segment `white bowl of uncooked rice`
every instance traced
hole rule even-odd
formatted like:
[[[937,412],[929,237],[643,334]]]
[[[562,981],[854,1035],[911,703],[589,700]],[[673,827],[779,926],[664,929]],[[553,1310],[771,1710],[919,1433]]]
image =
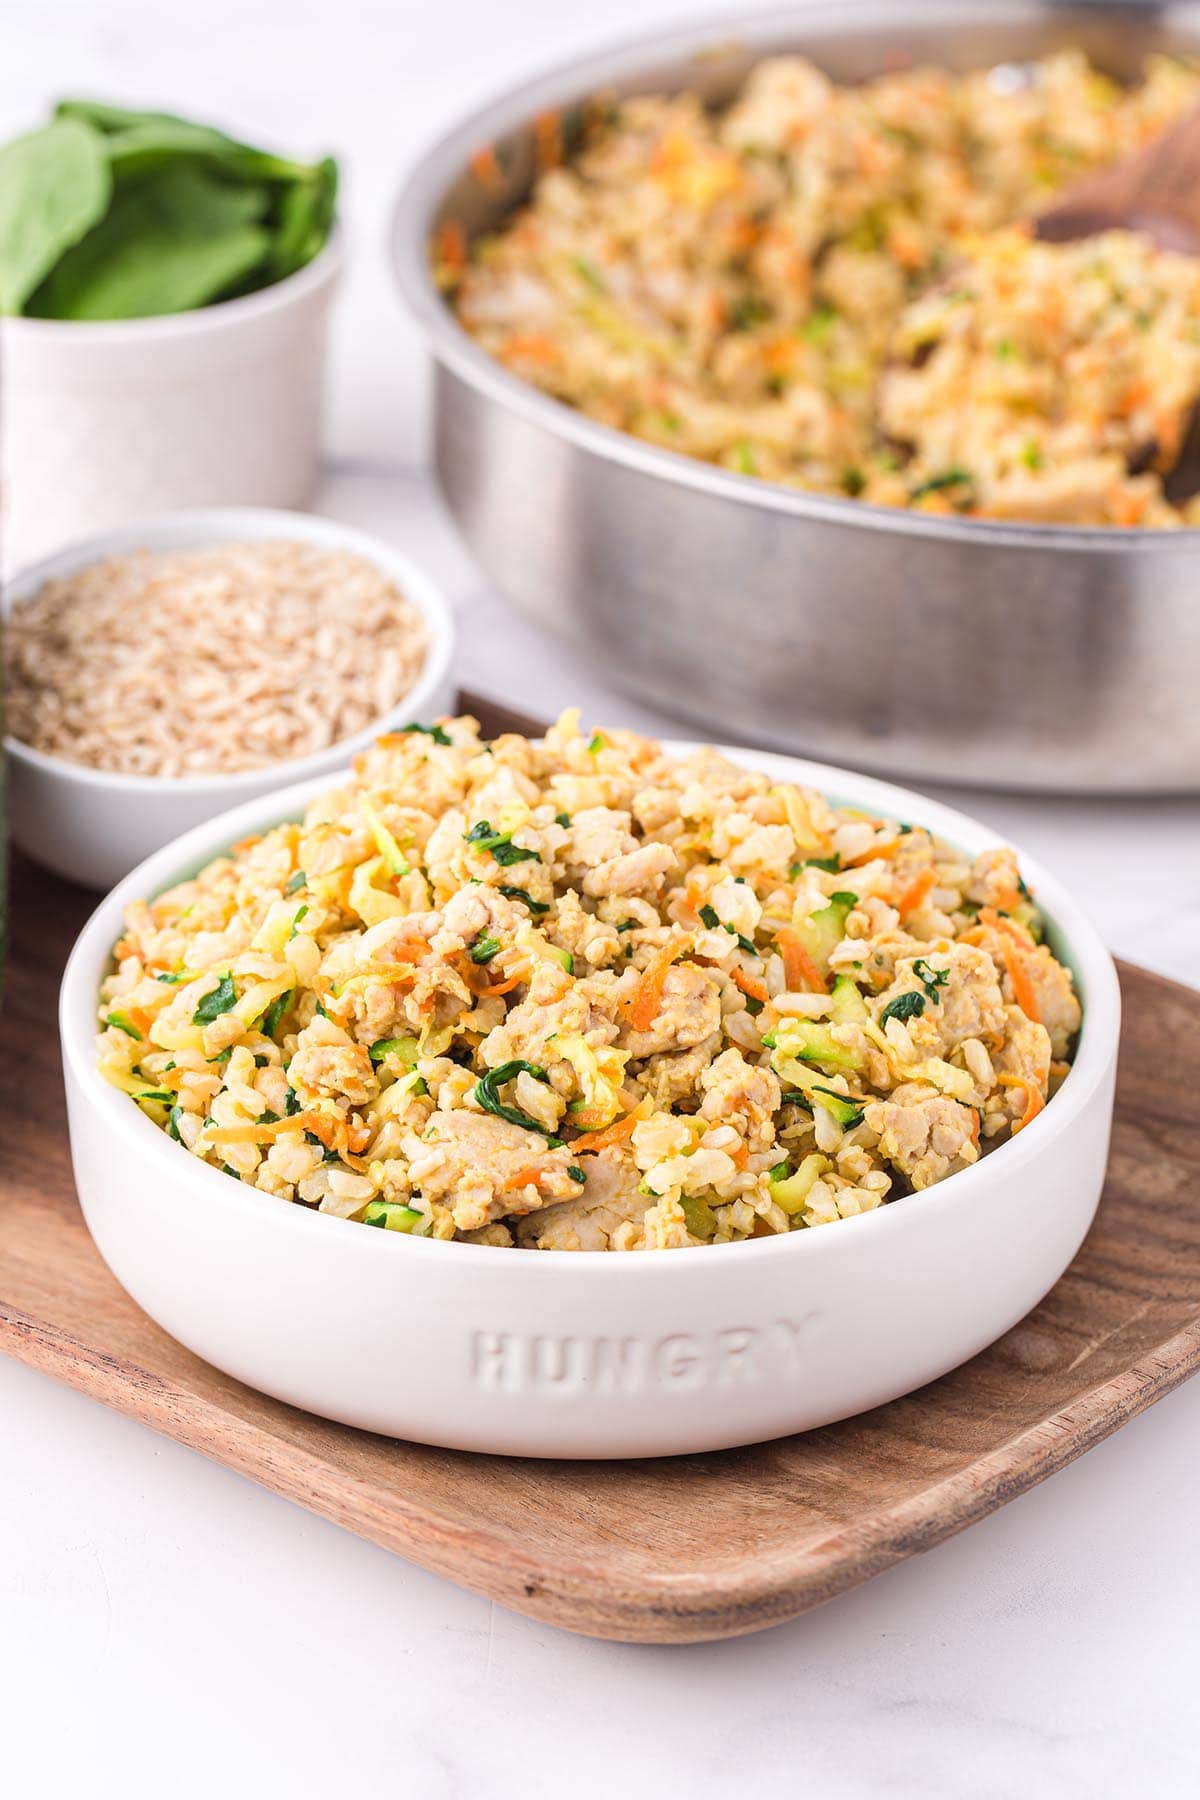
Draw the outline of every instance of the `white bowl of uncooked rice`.
[[[231,508],[170,514],[77,544],[24,570],[4,591],[6,726],[13,840],[34,860],[84,885],[107,888],[163,843],[239,801],[341,767],[382,734],[428,725],[452,705],[453,616],[438,587],[406,555],[333,521],[281,510]]]

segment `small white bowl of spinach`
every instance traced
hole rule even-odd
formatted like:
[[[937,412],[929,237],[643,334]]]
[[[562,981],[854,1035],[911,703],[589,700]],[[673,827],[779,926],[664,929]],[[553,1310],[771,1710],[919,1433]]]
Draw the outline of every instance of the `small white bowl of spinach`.
[[[63,100],[47,124],[0,147],[0,488],[4,545],[9,564],[53,552],[62,542],[148,514],[190,506],[234,504],[298,508],[310,498],[317,477],[327,319],[341,261],[334,160],[299,161],[169,113],[132,111],[89,100]]]
[[[247,294],[281,281],[308,264],[326,244],[333,225],[337,186],[337,164],[329,157],[309,165],[243,143],[212,127],[163,113],[129,111],[97,101],[61,100],[49,123],[0,147],[0,313],[60,320],[115,320],[180,313]]]

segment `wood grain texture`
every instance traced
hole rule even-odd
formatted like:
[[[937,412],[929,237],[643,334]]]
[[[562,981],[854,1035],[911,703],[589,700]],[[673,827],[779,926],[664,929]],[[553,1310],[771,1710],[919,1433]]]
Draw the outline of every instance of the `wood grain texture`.
[[[736,1635],[786,1620],[951,1535],[1051,1474],[1194,1372],[1200,1361],[1200,995],[1142,971],[1121,969],[1126,1018],[1110,1176],[1096,1225],[1071,1269],[1043,1303],[999,1343],[939,1383],[852,1422],[750,1449],[641,1463],[544,1463],[449,1452],[374,1437],[304,1415],[242,1387],[178,1347],[127,1299],[98,1257],[79,1215],[70,1174],[55,1022],[58,974],[92,898],[17,861],[8,992],[0,1021],[0,1092],[7,1148],[0,1176],[0,1348],[365,1537],[512,1608],[580,1633],[632,1641],[682,1642]],[[1164,1084],[1158,1064],[1164,1043],[1171,1047],[1171,1081]]]

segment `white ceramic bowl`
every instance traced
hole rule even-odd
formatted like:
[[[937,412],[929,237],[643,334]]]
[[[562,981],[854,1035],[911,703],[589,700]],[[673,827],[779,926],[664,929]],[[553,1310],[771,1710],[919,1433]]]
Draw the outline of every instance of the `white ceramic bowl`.
[[[11,831],[16,844],[39,863],[87,887],[108,888],[139,862],[186,830],[241,801],[319,775],[332,776],[379,734],[410,721],[425,722],[451,709],[454,695],[451,672],[456,634],[452,612],[436,583],[408,557],[378,540],[328,519],[270,509],[226,508],[170,514],[77,544],[22,571],[4,590],[5,614],[45,583],[103,558],[143,548],[162,550],[234,541],[293,539],[358,553],[392,579],[424,619],[429,639],[425,666],[410,692],[368,729],[315,754],[244,772],[171,778],[110,773],[49,756],[8,736]]]
[[[94,1070],[97,994],[128,901],[160,891],[245,834],[298,814],[319,785],[309,784],[232,811],[151,858],[104,901],[82,932],[64,975],[60,1014],[74,1173],[88,1226],[114,1274],[152,1317],[193,1351],[245,1382],[301,1408],[387,1435],[478,1451],[553,1457],[633,1457],[714,1450],[818,1426],[898,1397],[968,1359],[1020,1319],[1060,1276],[1089,1228],[1102,1187],[1111,1121],[1120,1009],[1115,967],[1092,926],[1071,898],[1027,856],[1021,864],[1050,920],[1053,945],[1074,969],[1085,1011],[1077,1058],[1059,1093],[1023,1133],[943,1184],[869,1214],[803,1233],[689,1251],[624,1254],[518,1251],[419,1239],[369,1229],[275,1200],[190,1157]],[[762,752],[733,751],[743,762],[819,787],[838,800],[925,824],[972,854],[1001,840],[966,816],[869,778]]]
[[[203,505],[301,506],[309,499],[317,479],[328,315],[342,265],[341,235],[337,230],[314,261],[279,283],[244,297],[175,315],[109,322],[0,319],[0,536],[7,568],[54,551],[69,536],[90,535],[160,511]]]

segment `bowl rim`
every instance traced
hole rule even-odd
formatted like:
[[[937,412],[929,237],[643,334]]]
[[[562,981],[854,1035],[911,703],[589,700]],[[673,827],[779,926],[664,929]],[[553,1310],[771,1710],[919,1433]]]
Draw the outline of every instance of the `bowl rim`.
[[[504,88],[431,140],[410,163],[392,205],[388,235],[392,273],[436,360],[470,387],[529,422],[606,461],[719,499],[832,525],[853,525],[919,539],[1106,554],[1151,555],[1200,537],[1200,525],[1167,529],[950,518],[799,489],[730,470],[645,441],[602,423],[511,374],[466,332],[436,287],[429,264],[428,243],[434,217],[451,182],[465,170],[472,154],[544,112],[576,101],[611,81],[637,75],[639,65],[757,46],[759,40],[793,33],[802,46],[806,32],[846,22],[847,32],[863,29],[869,18],[888,16],[880,0],[815,0],[746,14],[706,13],[699,21],[662,32],[622,36],[580,57],[557,61]],[[909,0],[909,22],[995,20],[998,14],[1032,18],[1054,10],[1046,6],[988,0]],[[1193,15],[1200,36],[1200,8],[1189,0],[1177,0],[1171,14]],[[1117,1],[1111,12],[1135,14],[1137,7]]]
[[[332,784],[326,777],[259,796],[188,831],[138,865],[95,907],[71,951],[60,987],[59,1024],[66,1081],[120,1142],[126,1154],[152,1164],[165,1185],[223,1207],[232,1245],[253,1211],[265,1223],[272,1210],[280,1230],[328,1232],[330,1225],[355,1227],[329,1236],[328,1255],[377,1254],[380,1241],[396,1240],[383,1254],[455,1258],[447,1267],[492,1267],[497,1247],[367,1231],[351,1222],[283,1202],[192,1157],[96,1071],[94,1046],[99,985],[122,927],[124,906],[184,879],[239,838],[290,818]],[[935,1222],[944,1207],[997,1200],[1022,1171],[1076,1124],[1110,1074],[1119,1041],[1121,999],[1115,964],[1087,913],[1039,862],[1014,846],[1034,893],[1047,900],[1046,913],[1078,982],[1085,1012],[1074,1063],[1054,1099],[1024,1131],[953,1177],[891,1205],[839,1222],[839,1232],[813,1231],[707,1247],[699,1267],[714,1267],[713,1257],[841,1254],[856,1241],[845,1231],[910,1231]],[[830,795],[836,804],[867,805],[877,812],[927,825],[972,854],[1008,839],[971,816],[888,782],[776,752],[721,745],[722,753]],[[600,1251],[553,1251],[522,1259],[522,1265],[592,1269],[610,1264],[634,1270],[697,1267],[693,1257],[622,1256]],[[661,739],[664,750],[678,755],[696,747],[694,740]]]
[[[6,621],[12,611],[48,581],[68,575],[106,558],[136,551],[200,548],[229,541],[262,542],[288,538],[360,555],[393,581],[424,622],[428,638],[424,662],[410,691],[369,726],[314,753],[249,769],[178,776],[143,775],[102,770],[41,751],[8,733],[3,746],[15,760],[55,780],[108,795],[181,797],[227,792],[231,801],[268,781],[274,786],[293,786],[366,748],[406,712],[416,717],[428,700],[447,684],[457,636],[453,609],[437,581],[406,553],[372,535],[323,516],[276,508],[232,506],[178,509],[75,542],[24,567],[3,583],[0,616]]]
[[[179,312],[124,319],[96,320],[64,320],[10,315],[0,318],[0,338],[7,334],[52,346],[56,341],[82,344],[87,338],[99,349],[151,338],[162,339],[202,336],[257,319],[301,301],[339,278],[346,263],[346,238],[339,216],[334,221],[324,244],[310,260],[281,279],[246,294]]]

